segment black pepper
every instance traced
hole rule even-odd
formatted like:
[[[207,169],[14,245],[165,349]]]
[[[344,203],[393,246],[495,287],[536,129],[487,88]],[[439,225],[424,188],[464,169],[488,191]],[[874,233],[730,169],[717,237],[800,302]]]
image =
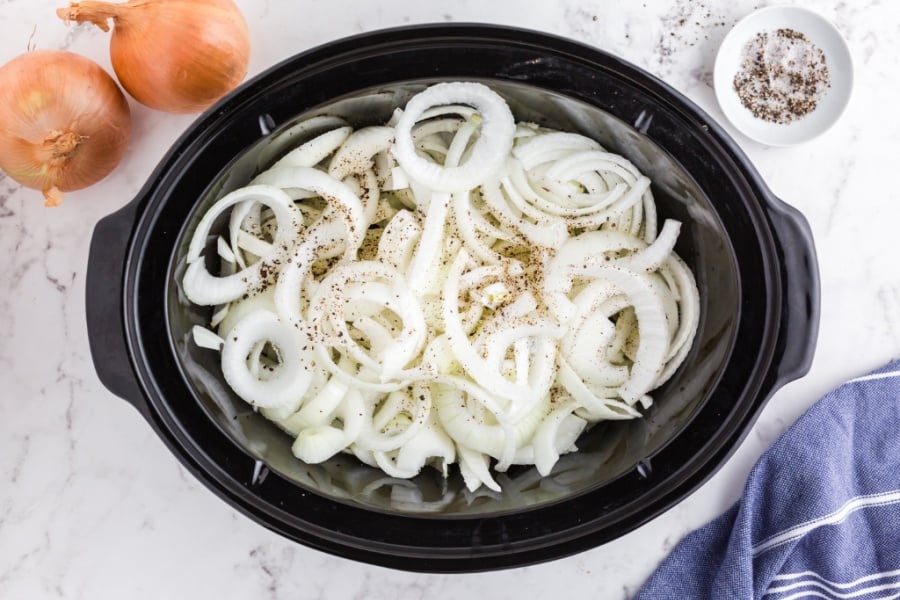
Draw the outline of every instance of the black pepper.
[[[801,118],[814,111],[830,85],[829,73],[824,53],[802,33],[785,27],[772,32],[760,32],[749,41],[744,49],[744,57],[740,68],[733,81],[733,86],[742,104],[756,117],[772,123],[786,124]]]

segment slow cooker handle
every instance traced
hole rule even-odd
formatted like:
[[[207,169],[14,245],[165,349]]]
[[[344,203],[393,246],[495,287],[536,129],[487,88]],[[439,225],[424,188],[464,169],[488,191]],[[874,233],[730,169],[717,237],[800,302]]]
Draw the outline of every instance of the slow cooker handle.
[[[814,242],[810,226],[801,212],[770,194],[767,209],[774,230],[776,246],[781,268],[780,274],[785,300],[782,306],[781,323],[778,344],[775,354],[777,360],[773,367],[776,384],[779,387],[802,376],[808,372],[814,355],[819,325],[820,311],[820,290],[819,273]]]
[[[89,344],[94,366],[100,380],[109,391],[126,400],[147,418],[149,408],[130,361],[130,352],[125,334],[123,297],[125,257],[136,217],[138,201],[136,200],[102,219],[95,226],[91,241],[86,279],[86,310]]]

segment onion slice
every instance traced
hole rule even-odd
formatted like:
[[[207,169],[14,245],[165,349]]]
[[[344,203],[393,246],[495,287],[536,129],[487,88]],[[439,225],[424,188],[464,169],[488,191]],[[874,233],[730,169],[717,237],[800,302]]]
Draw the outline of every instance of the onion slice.
[[[413,97],[408,103],[396,126],[396,139],[393,149],[393,153],[400,165],[410,177],[436,191],[443,192],[466,191],[475,187],[503,163],[510,151],[515,131],[515,123],[508,105],[498,94],[481,83],[438,83]],[[432,162],[417,153],[413,143],[412,132],[413,126],[429,110],[439,105],[463,104],[475,107],[482,120],[481,132],[466,161],[458,166],[445,167]]]
[[[203,216],[195,229],[187,253],[187,269],[182,280],[184,293],[192,302],[202,305],[214,305],[233,301],[261,284],[273,259],[281,255],[297,236],[297,221],[302,222],[302,217],[287,194],[270,186],[255,185],[235,190],[216,202]],[[209,274],[202,254],[212,226],[217,217],[233,206],[246,201],[258,202],[266,205],[272,210],[279,225],[270,251],[260,258],[260,265],[251,265],[229,276],[219,277]]]
[[[282,323],[275,314],[268,311],[260,310],[248,314],[229,331],[222,348],[222,369],[226,382],[244,399],[254,406],[268,408],[299,407],[312,378],[310,367],[312,354],[302,349],[306,347],[304,339],[295,329]],[[271,376],[263,379],[252,374],[246,360],[253,347],[261,343],[271,344],[277,351],[280,359]]]

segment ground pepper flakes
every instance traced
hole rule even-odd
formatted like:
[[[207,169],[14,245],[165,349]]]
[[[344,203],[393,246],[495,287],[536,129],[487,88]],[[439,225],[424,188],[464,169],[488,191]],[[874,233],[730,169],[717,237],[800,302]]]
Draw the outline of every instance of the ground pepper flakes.
[[[733,81],[734,88],[743,104],[755,117],[778,124],[786,124],[812,113],[830,87],[830,79],[824,53],[802,33],[784,27],[772,32],[760,32],[748,42],[744,49],[744,58],[740,68]]]

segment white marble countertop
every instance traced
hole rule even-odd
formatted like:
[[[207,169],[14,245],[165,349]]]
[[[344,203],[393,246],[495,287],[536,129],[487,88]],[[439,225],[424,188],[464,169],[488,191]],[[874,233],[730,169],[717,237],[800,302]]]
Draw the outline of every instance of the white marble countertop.
[[[568,598],[616,598],[629,596],[684,534],[719,514],[737,498],[752,463],[774,438],[817,398],[840,381],[900,356],[900,267],[897,263],[900,192],[892,181],[900,148],[900,121],[892,111],[900,81],[900,3],[870,0],[805,2],[834,21],[847,38],[856,62],[856,89],[848,111],[831,131],[809,144],[791,149],[766,148],[734,134],[776,194],[801,210],[810,221],[818,247],[822,281],[822,320],[817,354],[809,375],[777,392],[740,449],[706,485],[672,510],[615,542],[563,560],[520,569],[462,576],[412,574],[359,564],[295,545],[240,515],[191,478],[132,408],[105,390],[96,378],[89,356],[84,313],[84,280],[90,234],[96,221],[129,201],[191,118],[157,113],[133,103],[133,141],[122,163],[109,178],[88,190],[68,194],[61,208],[46,210],[39,195],[0,175],[0,557],[0,599],[17,600],[48,598],[260,598],[389,599],[484,597],[496,599],[555,598],[563,588]],[[253,33],[252,74],[297,52],[341,36],[400,24],[443,21],[479,21],[521,26],[557,33],[611,51],[659,76],[722,121],[710,83],[715,49],[732,23],[762,3],[752,0],[725,3],[655,0],[643,2],[559,1],[389,0],[375,4],[353,1],[238,0]],[[86,27],[68,29],[53,15],[61,0],[1,0],[0,9],[0,64],[25,50],[34,27],[33,44],[39,48],[66,48],[86,55],[110,70],[106,34]]]

